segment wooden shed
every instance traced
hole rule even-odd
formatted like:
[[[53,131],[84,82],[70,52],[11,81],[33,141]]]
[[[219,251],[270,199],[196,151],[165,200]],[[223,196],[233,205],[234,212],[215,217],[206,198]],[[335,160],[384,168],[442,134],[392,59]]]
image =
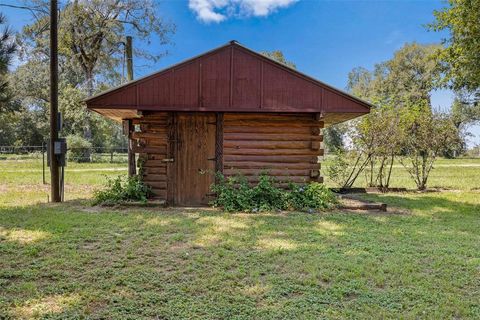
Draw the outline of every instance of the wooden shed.
[[[251,182],[257,181],[259,173],[266,172],[276,177],[279,183],[321,181],[319,157],[323,155],[322,128],[366,114],[371,107],[368,103],[266,57],[233,41],[228,44],[140,79],[128,83],[90,98],[86,101],[88,108],[117,121],[125,121],[133,151],[139,154],[144,181],[151,186],[156,198],[166,200],[169,205],[201,205],[208,203],[210,186],[214,181],[214,172],[218,171],[227,176],[243,173]]]

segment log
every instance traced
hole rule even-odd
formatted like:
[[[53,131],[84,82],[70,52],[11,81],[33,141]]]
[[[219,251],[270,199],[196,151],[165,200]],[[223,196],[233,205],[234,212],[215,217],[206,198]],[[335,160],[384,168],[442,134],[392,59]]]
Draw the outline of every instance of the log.
[[[152,175],[159,174],[166,174],[167,170],[167,164],[165,163],[164,165],[156,167],[146,167],[145,170],[145,174],[149,175],[152,174]]]
[[[224,148],[224,154],[227,155],[284,155],[307,155],[317,157],[322,153],[317,150],[303,149],[254,149],[238,148],[232,147],[234,148]]]
[[[283,113],[269,114],[247,113],[225,113],[225,120],[263,120],[272,121],[276,120],[291,121],[295,121],[299,120],[306,121],[314,121],[310,114],[297,115],[293,114]]]
[[[256,127],[260,126],[275,127],[281,127],[285,128],[294,127],[318,127],[320,123],[310,120],[297,120],[292,122],[291,120],[283,120],[271,121],[264,119],[240,120],[229,120],[225,119],[225,126],[241,126]]]
[[[143,166],[147,168],[150,167],[157,167],[162,166],[166,164],[167,163],[161,160],[148,160],[144,162]]]
[[[166,146],[134,146],[133,149],[134,152],[137,153],[160,154],[165,154],[166,152]]]
[[[151,182],[163,182],[167,181],[167,179],[166,174],[145,174],[143,178],[143,181],[148,184]]]
[[[261,168],[255,169],[249,169],[229,168],[225,167],[224,172],[227,175],[233,175],[240,174],[246,176],[257,176],[263,174],[267,174],[267,175],[276,177],[283,176],[300,176],[309,177],[311,171],[307,169],[259,169]]]
[[[224,133],[278,133],[282,134],[286,132],[285,127],[269,126],[256,127],[248,126],[239,126],[229,125],[225,124],[224,129]],[[312,127],[288,127],[288,133],[311,134]]]
[[[238,141],[224,140],[224,148],[241,148],[256,149],[254,148],[261,149],[309,149],[311,145],[311,141]]]
[[[132,138],[134,139],[138,139],[157,140],[165,140],[165,144],[167,140],[167,136],[164,134],[155,133],[145,132],[132,132]]]
[[[254,155],[224,155],[224,162],[241,162],[245,161],[266,162],[289,163],[295,163],[299,162],[308,163],[318,163],[318,157],[314,156],[299,156],[295,155],[289,156],[268,156],[258,155],[260,156]]]
[[[321,145],[320,141],[311,141],[310,148],[312,150],[319,150],[321,146]]]
[[[167,183],[165,182],[156,182],[151,181],[147,182],[144,182],[153,189],[156,190],[166,190]]]
[[[271,169],[309,169],[311,170],[316,169],[320,169],[321,165],[320,163],[302,163],[298,162],[290,163],[261,162],[248,161],[244,162],[224,162],[224,168],[249,169],[262,169],[266,170]]]
[[[275,133],[261,133],[263,134],[255,133],[224,133],[224,140],[237,141],[251,141],[249,140],[258,141],[323,141],[323,136],[318,135],[304,134]]]

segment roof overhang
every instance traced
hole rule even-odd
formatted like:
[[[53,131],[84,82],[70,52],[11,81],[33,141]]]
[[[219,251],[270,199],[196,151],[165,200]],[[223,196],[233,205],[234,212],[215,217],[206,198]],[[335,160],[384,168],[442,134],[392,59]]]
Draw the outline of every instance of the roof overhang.
[[[342,122],[369,113],[372,104],[297,71],[249,49],[235,42],[231,43],[147,76],[101,93],[85,100],[88,108],[116,121],[127,119],[138,118],[140,112],[147,111],[253,112],[266,113],[270,112],[291,113],[321,113],[326,125]]]

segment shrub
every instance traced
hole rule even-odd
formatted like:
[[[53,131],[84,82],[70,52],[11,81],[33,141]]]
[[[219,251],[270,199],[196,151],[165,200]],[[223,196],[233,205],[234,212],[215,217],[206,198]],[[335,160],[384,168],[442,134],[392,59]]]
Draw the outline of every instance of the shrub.
[[[144,184],[141,180],[139,176],[128,177],[124,176],[119,176],[115,178],[108,178],[104,189],[94,191],[94,204],[112,205],[124,202],[137,201],[146,202],[151,193],[150,187]]]
[[[220,207],[229,212],[239,211],[246,212],[253,212],[283,210],[291,209],[305,211],[326,209],[335,206],[336,199],[332,192],[322,184],[314,183],[299,185],[291,183],[287,190],[276,187],[274,179],[265,174],[260,175],[258,183],[251,186],[245,177],[240,175],[226,178],[221,174],[217,174],[217,183],[212,185],[212,191],[216,193],[216,199],[211,202],[212,206]]]
[[[289,189],[290,189],[287,195],[287,202],[289,208],[301,211],[308,211],[312,209],[328,209],[334,207],[337,202],[336,196],[323,184],[315,182],[303,185],[290,184]]]
[[[69,135],[66,137],[67,141],[67,148],[68,146],[67,158],[69,161],[80,162],[90,162],[90,150],[92,146],[91,142],[90,142],[82,137],[77,135]]]

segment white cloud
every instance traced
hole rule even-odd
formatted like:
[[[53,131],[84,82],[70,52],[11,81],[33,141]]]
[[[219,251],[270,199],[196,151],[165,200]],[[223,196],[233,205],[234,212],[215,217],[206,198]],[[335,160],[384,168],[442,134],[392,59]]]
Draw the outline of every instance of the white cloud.
[[[298,1],[299,0],[189,0],[189,8],[195,12],[199,20],[205,22],[220,22],[232,17],[264,16],[266,16],[281,8],[285,8]]]

